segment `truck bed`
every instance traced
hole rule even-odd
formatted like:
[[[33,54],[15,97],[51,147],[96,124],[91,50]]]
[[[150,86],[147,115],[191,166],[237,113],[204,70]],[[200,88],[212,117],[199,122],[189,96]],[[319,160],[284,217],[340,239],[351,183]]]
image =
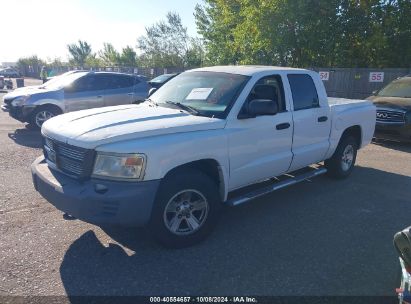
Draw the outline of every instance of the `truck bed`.
[[[371,102],[366,100],[358,99],[337,98],[335,97],[328,97],[328,101],[330,106],[342,105],[351,104],[359,104],[363,103],[366,104],[370,104]]]
[[[332,122],[332,125],[330,137],[330,151],[334,151],[341,135],[341,132],[351,126],[359,126],[361,129],[361,133],[362,143],[360,148],[371,142],[374,131],[376,114],[375,107],[371,101],[358,99],[332,98],[328,98]]]

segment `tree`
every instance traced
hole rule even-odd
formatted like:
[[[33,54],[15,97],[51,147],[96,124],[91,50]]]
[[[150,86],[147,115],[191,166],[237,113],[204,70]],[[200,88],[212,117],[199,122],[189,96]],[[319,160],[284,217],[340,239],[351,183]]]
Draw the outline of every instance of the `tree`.
[[[72,57],[70,61],[79,66],[84,67],[85,64],[87,59],[92,53],[91,45],[89,44],[85,41],[79,40],[77,45],[76,43],[75,43],[67,45],[69,53],[70,53],[71,57]]]
[[[207,52],[206,59],[213,64],[234,64],[239,62],[239,56],[238,52],[234,46],[234,36],[233,30],[238,24],[242,24],[243,19],[240,13],[240,2],[238,1],[205,0],[206,5],[196,5],[194,15],[196,19],[196,23],[199,34],[203,36]]]
[[[100,67],[104,67],[105,65],[102,59],[100,59],[95,53],[91,53],[86,59],[85,62],[85,66],[89,67],[93,67],[95,68]]]
[[[274,64],[304,67],[325,66],[364,67],[371,66],[409,66],[411,61],[411,29],[407,20],[411,17],[411,2],[407,0],[265,0],[258,1],[247,0],[205,0],[205,4],[196,6],[195,15],[198,32],[203,36],[208,60],[216,64]]]
[[[186,54],[185,59],[185,63],[187,67],[196,67],[203,66],[206,61],[204,55],[205,55],[203,43],[201,39],[199,38],[190,38],[190,46],[187,51]]]
[[[120,55],[115,49],[111,43],[104,43],[103,45],[103,49],[98,52],[100,58],[105,65],[112,66],[118,66],[120,62]]]
[[[128,67],[132,67],[136,66],[136,59],[137,55],[133,48],[129,46],[123,48],[120,57],[120,61],[121,65]]]
[[[187,33],[187,29],[182,24],[180,16],[176,13],[169,12],[166,16],[166,19],[146,28],[146,35],[139,37],[137,43],[137,48],[142,51],[139,60],[141,63],[147,66],[164,67],[186,67],[188,64],[193,62],[192,56],[199,53],[197,50],[199,45],[194,46],[192,38]]]
[[[39,75],[41,67],[46,65],[46,62],[40,59],[37,55],[32,55],[34,56],[20,58],[18,59],[17,64],[19,70],[24,76],[29,75]]]

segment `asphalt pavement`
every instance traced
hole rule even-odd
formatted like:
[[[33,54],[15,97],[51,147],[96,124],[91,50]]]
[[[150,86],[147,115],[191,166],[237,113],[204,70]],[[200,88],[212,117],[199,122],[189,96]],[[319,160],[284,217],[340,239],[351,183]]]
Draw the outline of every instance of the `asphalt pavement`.
[[[336,181],[323,176],[279,191],[247,204],[225,210],[213,234],[204,242],[194,247],[177,250],[164,249],[152,240],[148,232],[143,229],[101,228],[76,220],[64,220],[62,213],[46,202],[33,188],[29,168],[32,161],[41,154],[41,137],[39,133],[28,129],[21,123],[0,112],[0,295],[66,295],[70,297],[78,295],[319,295],[394,295],[394,288],[399,286],[398,260],[392,244],[392,239],[395,232],[411,225],[411,145],[382,142],[369,145],[358,153],[357,165],[351,176],[346,180]]]

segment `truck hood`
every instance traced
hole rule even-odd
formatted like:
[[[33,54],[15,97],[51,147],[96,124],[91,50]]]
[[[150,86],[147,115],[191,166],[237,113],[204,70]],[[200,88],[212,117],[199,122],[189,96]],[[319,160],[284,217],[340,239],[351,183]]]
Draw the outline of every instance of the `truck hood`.
[[[121,141],[176,133],[220,129],[224,128],[226,120],[192,115],[184,111],[178,109],[155,106],[147,102],[139,105],[128,105],[109,107],[79,111],[65,114],[50,119],[43,124],[42,131],[43,135],[68,144],[89,149],[93,149],[101,145]]]
[[[411,110],[411,98],[392,97],[376,96],[371,96],[367,98],[372,101],[377,107],[381,107],[388,108],[403,110],[407,111]]]

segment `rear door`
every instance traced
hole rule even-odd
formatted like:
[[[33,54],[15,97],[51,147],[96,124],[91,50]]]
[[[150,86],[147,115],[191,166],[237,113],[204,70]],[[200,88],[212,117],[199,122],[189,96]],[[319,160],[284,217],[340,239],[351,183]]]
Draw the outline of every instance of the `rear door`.
[[[294,155],[290,170],[291,171],[322,161],[329,147],[329,139],[331,124],[330,112],[327,99],[319,95],[312,77],[308,74],[288,74],[287,76],[292,97],[294,129],[292,151]]]
[[[134,79],[134,95],[133,97],[135,102],[141,102],[147,99],[148,95],[149,87],[149,85],[146,80],[137,76],[135,76]]]
[[[64,89],[64,100],[67,111],[74,111],[105,106],[104,94],[106,85],[105,78],[100,76],[97,74],[88,74],[76,80],[71,86]]]
[[[131,104],[134,100],[134,77],[130,75],[112,74],[106,74],[108,81],[107,87],[105,91],[105,101],[107,106],[111,106],[125,104]]]

